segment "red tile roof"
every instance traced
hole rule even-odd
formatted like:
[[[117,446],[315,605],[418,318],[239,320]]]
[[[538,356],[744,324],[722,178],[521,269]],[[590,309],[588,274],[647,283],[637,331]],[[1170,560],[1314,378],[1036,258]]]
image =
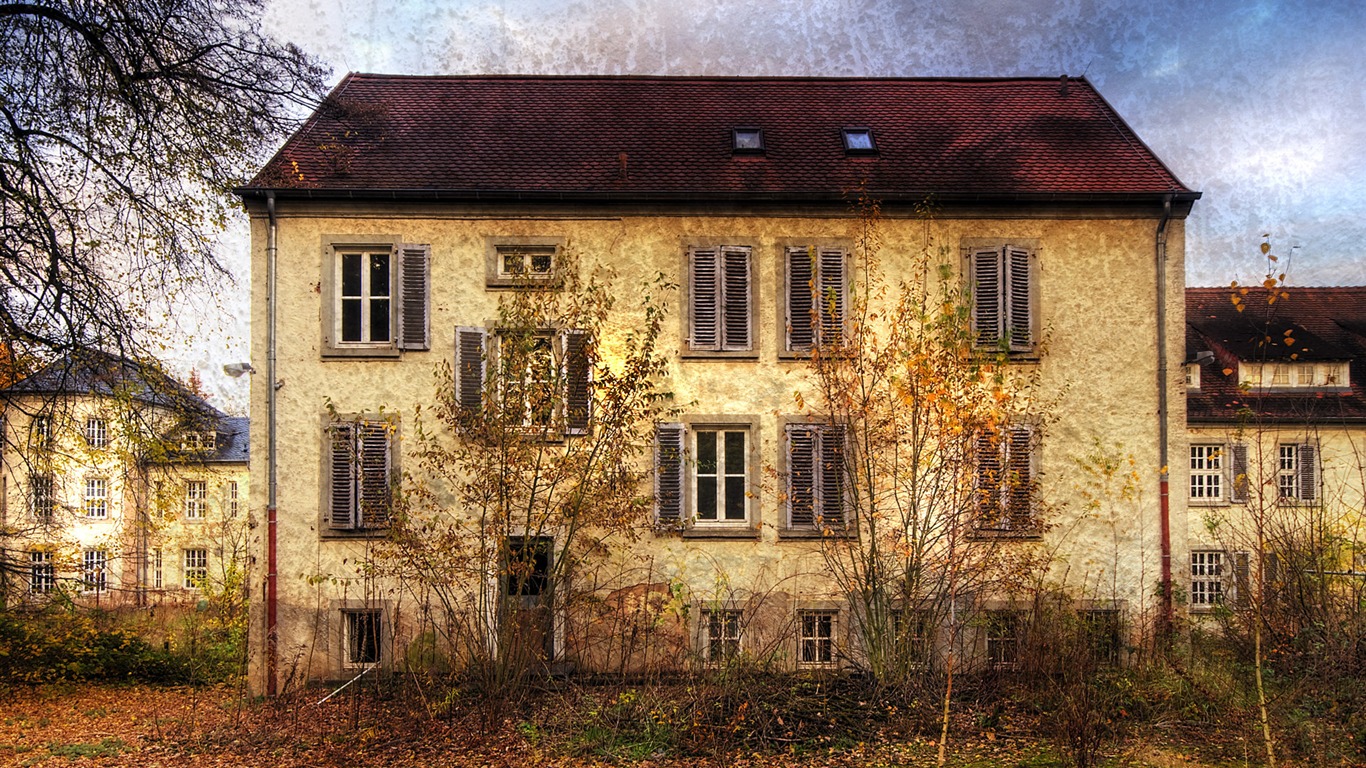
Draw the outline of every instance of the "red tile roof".
[[[1186,289],[1187,359],[1192,361],[1202,350],[1215,352],[1215,360],[1201,366],[1200,390],[1187,393],[1187,419],[1193,423],[1235,423],[1246,415],[1263,422],[1332,424],[1366,422],[1366,287],[1291,287],[1273,304],[1268,304],[1268,291],[1257,287],[1241,298],[1246,309],[1239,313],[1231,300],[1234,288],[1190,288]],[[1345,390],[1299,391],[1242,391],[1238,386],[1238,361],[1291,361],[1350,360],[1350,388]],[[1287,329],[1295,344],[1283,344]]]
[[[1152,199],[1171,192],[1182,201],[1199,197],[1173,176],[1086,80],[1070,80],[1065,90],[1058,79],[876,79],[657,77],[406,76],[350,74],[241,194],[252,196],[270,188],[321,197],[340,195],[540,199],[842,199],[861,184],[881,199],[965,198]],[[841,138],[842,127],[871,127],[878,152],[871,156],[846,155]],[[760,155],[734,155],[730,131],[736,127],[762,127],[766,151]]]

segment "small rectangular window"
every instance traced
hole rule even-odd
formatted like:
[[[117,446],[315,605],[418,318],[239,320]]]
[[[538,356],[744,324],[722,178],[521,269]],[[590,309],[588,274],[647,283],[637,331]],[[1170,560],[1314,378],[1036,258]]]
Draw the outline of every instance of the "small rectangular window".
[[[52,553],[47,551],[32,551],[30,555],[30,592],[41,594],[48,593],[54,590],[56,585],[55,570]]]
[[[739,656],[741,645],[742,611],[733,609],[708,609],[703,612],[705,629],[704,652],[706,660],[713,663],[729,661]]]
[[[734,154],[762,154],[765,150],[762,128],[751,127],[737,127],[732,130],[733,150]]]
[[[350,344],[388,344],[391,340],[392,281],[391,262],[392,254],[389,250],[343,252],[338,254],[338,277],[340,310],[338,320],[340,342]]]
[[[844,148],[847,154],[875,154],[877,151],[871,128],[843,128],[842,133]]]
[[[1189,596],[1191,606],[1197,608],[1208,608],[1223,602],[1224,590],[1223,553],[1220,551],[1206,550],[1191,551],[1191,578]]]
[[[44,414],[33,416],[30,426],[30,439],[34,447],[41,448],[49,447],[53,440],[52,416]]]
[[[698,524],[742,523],[747,519],[748,495],[747,448],[746,431],[701,429],[694,433],[694,458],[695,518]]]
[[[1112,609],[1085,610],[1081,615],[1082,625],[1091,659],[1102,666],[1114,666],[1118,664],[1121,645],[1120,611]]]
[[[835,612],[823,610],[805,610],[798,613],[799,636],[798,659],[800,665],[824,666],[833,664],[835,658],[834,639]]]
[[[1223,499],[1224,473],[1224,447],[1220,445],[1191,445],[1190,450],[1190,497],[1192,501],[1218,501]]]
[[[206,481],[187,481],[185,493],[185,518],[193,520],[204,519],[206,515],[207,485]]]
[[[1020,635],[1023,623],[1023,615],[1018,611],[988,611],[986,615],[985,628],[987,660],[991,668],[999,670],[1013,669],[1018,665]]]
[[[184,550],[183,587],[187,589],[197,589],[202,587],[208,577],[208,553],[206,549],[198,548]]]
[[[382,661],[381,611],[376,610],[343,611],[344,635],[344,652],[347,665],[356,666],[377,664]]]
[[[558,248],[554,245],[497,245],[495,248],[497,257],[498,277],[505,280],[545,281],[555,277],[555,262]]]
[[[47,473],[31,473],[29,479],[31,512],[37,520],[44,523],[51,522],[56,511],[55,482],[54,475]]]
[[[83,585],[84,591],[98,593],[106,592],[107,586],[107,553],[103,550],[86,550],[83,554]]]
[[[104,519],[108,517],[108,480],[104,478],[87,478],[84,499],[84,505],[85,517],[93,519]]]
[[[108,443],[108,433],[107,422],[102,418],[92,417],[87,419],[85,429],[85,439],[89,447],[93,449],[102,449],[106,447]]]

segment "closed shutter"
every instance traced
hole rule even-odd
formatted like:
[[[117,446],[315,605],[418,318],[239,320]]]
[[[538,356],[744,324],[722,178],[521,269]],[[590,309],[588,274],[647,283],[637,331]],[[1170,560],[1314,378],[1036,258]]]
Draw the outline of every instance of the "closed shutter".
[[[1249,606],[1251,595],[1250,562],[1250,556],[1248,552],[1233,552],[1232,557],[1232,567],[1234,598],[1234,604],[1241,609]]]
[[[792,351],[809,351],[815,343],[816,335],[813,315],[815,275],[813,274],[814,264],[808,249],[804,247],[787,248],[787,315],[788,333],[787,350]]]
[[[564,335],[566,390],[565,433],[572,435],[586,434],[589,427],[591,412],[591,371],[589,335],[582,331],[568,331]]]
[[[334,424],[327,429],[330,446],[329,465],[329,524],[334,529],[350,530],[356,527],[356,493],[354,452],[355,448],[353,424]]]
[[[720,348],[720,322],[721,286],[716,249],[694,250],[690,255],[691,265],[690,323],[691,335],[690,348],[694,350],[716,350]]]
[[[1031,254],[1028,250],[1012,246],[1005,246],[1003,253],[1003,258],[1006,276],[1006,288],[1005,295],[1008,320],[1005,330],[1009,336],[1009,350],[1014,351],[1029,351],[1033,345],[1031,293]]]
[[[1297,447],[1297,467],[1299,476],[1300,501],[1311,502],[1316,501],[1318,494],[1317,452],[1314,443],[1303,443]]]
[[[845,429],[843,425],[827,425],[820,430],[820,509],[822,525],[834,528],[843,528],[846,522],[843,474],[845,442]]]
[[[995,346],[1001,337],[1003,316],[1002,296],[1003,278],[1001,267],[1000,250],[976,250],[970,254],[970,272],[973,283],[972,320],[976,343],[981,346]]]
[[[358,439],[358,466],[359,472],[360,514],[355,527],[370,528],[386,526],[390,523],[392,503],[392,482],[390,449],[392,429],[387,423],[373,421],[357,423]]]
[[[454,377],[456,392],[456,402],[461,411],[468,416],[478,414],[482,408],[487,365],[487,332],[484,328],[460,327],[456,333],[456,355]]]
[[[819,342],[823,345],[834,345],[842,342],[846,301],[845,250],[837,248],[822,248],[819,252],[819,298],[820,337]]]
[[[399,250],[399,281],[400,303],[398,345],[400,349],[415,350],[430,350],[430,245],[404,245]]]
[[[1241,443],[1230,446],[1231,458],[1231,468],[1232,478],[1230,500],[1237,503],[1245,503],[1248,498],[1249,481],[1248,474],[1248,449],[1246,445]]]
[[[1008,430],[1007,461],[1009,474],[1005,491],[1008,519],[1008,527],[1013,530],[1027,530],[1033,527],[1033,481],[1032,472],[1033,432],[1027,427],[1014,427]]]
[[[999,442],[995,435],[987,432],[977,435],[975,450],[975,487],[979,520],[979,525],[984,528],[993,529],[1001,527],[1001,500],[1002,458]]]
[[[662,523],[680,523],[683,518],[683,498],[684,474],[683,459],[684,427],[679,424],[662,424],[657,427],[656,438],[656,503],[658,520]]]
[[[816,521],[816,483],[817,469],[816,465],[817,447],[816,433],[814,427],[807,425],[789,425],[787,429],[789,482],[788,489],[789,519],[788,523],[791,528],[813,528]]]
[[[751,346],[750,253],[748,249],[734,249],[728,248],[723,250],[723,280],[722,293],[723,329],[722,349],[729,351],[750,350]]]

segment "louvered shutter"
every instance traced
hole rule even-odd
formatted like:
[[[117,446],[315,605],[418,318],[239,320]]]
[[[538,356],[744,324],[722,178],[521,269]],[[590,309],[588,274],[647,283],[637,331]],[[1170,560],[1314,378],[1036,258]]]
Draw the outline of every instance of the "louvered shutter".
[[[1006,302],[1007,320],[1004,330],[1009,336],[1009,350],[1014,351],[1028,351],[1032,349],[1033,341],[1031,287],[1031,253],[1026,249],[1008,245],[1003,250],[1003,259],[1006,277],[1006,289],[1003,293]]]
[[[1297,446],[1297,466],[1299,478],[1300,501],[1313,502],[1317,499],[1318,484],[1317,461],[1316,446],[1311,443],[1304,443]]]
[[[809,528],[814,526],[816,521],[816,479],[817,443],[815,429],[808,425],[788,425],[787,430],[789,481],[788,479],[789,528]]]
[[[1246,608],[1250,604],[1251,590],[1250,567],[1250,556],[1248,552],[1233,552],[1232,557],[1232,569],[1234,597],[1234,604],[1240,608]]]
[[[1001,494],[1002,464],[1001,447],[995,436],[991,433],[983,432],[977,436],[975,450],[975,486],[980,527],[994,529],[1001,527]]]
[[[845,430],[843,425],[827,425],[820,430],[820,511],[822,524],[834,528],[843,528],[846,522],[843,474],[843,467],[845,443]]]
[[[360,515],[355,527],[368,528],[386,526],[390,522],[392,502],[391,445],[392,429],[387,423],[376,421],[358,423],[358,462],[360,501]]]
[[[972,321],[977,344],[981,346],[996,346],[1001,336],[1003,322],[1001,253],[997,250],[979,250],[971,252],[970,269],[973,286]]]
[[[820,324],[820,335],[819,342],[823,345],[839,344],[842,340],[846,298],[845,253],[843,249],[835,248],[821,248],[819,252],[819,280],[818,313]]]
[[[679,424],[662,424],[657,427],[656,438],[656,503],[658,520],[663,523],[677,523],[683,520],[683,499],[684,469],[683,465],[684,445],[684,427]]]
[[[717,251],[713,249],[694,250],[690,255],[691,285],[690,327],[691,331],[690,348],[694,350],[716,350],[720,348],[720,321],[721,285]]]
[[[356,528],[356,519],[355,436],[352,424],[335,424],[328,427],[329,447],[329,520],[331,528],[346,530]]]
[[[788,333],[787,350],[792,351],[808,351],[814,346],[816,337],[815,324],[813,316],[815,276],[813,272],[814,264],[808,249],[804,247],[787,248],[787,315]]]
[[[590,342],[588,334],[582,331],[566,331],[564,336],[566,389],[565,404],[565,433],[572,435],[586,434],[589,427],[591,412],[591,383]]]
[[[1032,465],[1033,431],[1026,427],[1013,427],[1008,430],[1007,460],[1009,474],[1005,491],[1008,519],[1008,527],[1013,530],[1026,530],[1033,527],[1033,511],[1032,504],[1033,488]]]
[[[459,327],[456,333],[456,356],[454,373],[456,392],[456,401],[461,411],[468,415],[478,414],[482,409],[483,393],[487,367],[487,332],[484,328]]]
[[[1237,503],[1243,503],[1247,501],[1249,484],[1248,471],[1248,450],[1246,445],[1240,443],[1230,446],[1232,482],[1231,481],[1230,501]]]
[[[722,294],[723,332],[722,349],[729,351],[751,350],[751,300],[750,253],[748,249],[736,249],[728,248],[723,250],[722,259],[723,277]]]
[[[398,345],[400,349],[415,350],[430,350],[430,322],[429,317],[430,295],[430,245],[403,245],[399,250],[399,287],[400,303]]]

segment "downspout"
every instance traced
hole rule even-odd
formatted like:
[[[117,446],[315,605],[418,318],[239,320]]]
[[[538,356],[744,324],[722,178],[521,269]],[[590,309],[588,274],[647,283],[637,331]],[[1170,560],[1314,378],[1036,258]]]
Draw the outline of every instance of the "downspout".
[[[1161,615],[1158,636],[1165,641],[1170,637],[1174,622],[1173,607],[1172,559],[1169,483],[1169,429],[1167,329],[1166,302],[1167,280],[1167,225],[1171,217],[1171,195],[1167,195],[1163,202],[1163,212],[1155,234],[1157,341],[1157,378],[1160,480],[1159,496],[1161,567]]]
[[[266,620],[266,695],[273,697],[277,694],[278,629],[277,624],[277,464],[277,296],[277,224],[274,192],[267,192],[266,199],[268,218],[267,243],[267,299],[268,311],[267,334],[267,392],[268,408],[267,427],[268,431],[267,450],[268,484],[267,526]]]

